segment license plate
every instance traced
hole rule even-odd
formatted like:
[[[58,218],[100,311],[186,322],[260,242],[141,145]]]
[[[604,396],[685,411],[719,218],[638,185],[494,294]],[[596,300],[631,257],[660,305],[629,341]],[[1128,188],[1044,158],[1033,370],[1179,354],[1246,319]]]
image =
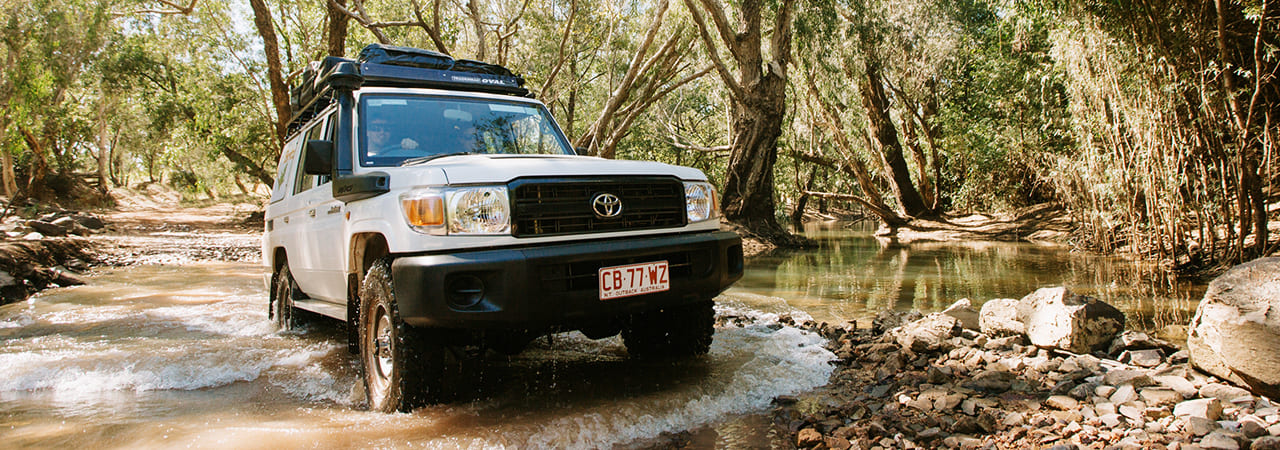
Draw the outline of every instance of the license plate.
[[[666,291],[670,289],[668,266],[668,261],[653,262],[601,268],[598,273],[599,288],[599,299],[604,300],[639,295],[648,293]]]

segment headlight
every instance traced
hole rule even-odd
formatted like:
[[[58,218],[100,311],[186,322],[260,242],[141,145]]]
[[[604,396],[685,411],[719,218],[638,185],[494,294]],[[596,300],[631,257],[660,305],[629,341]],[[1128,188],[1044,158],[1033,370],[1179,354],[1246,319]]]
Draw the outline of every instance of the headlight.
[[[487,186],[485,187],[463,188],[449,191],[447,196],[448,230],[449,234],[510,234],[510,210],[507,189],[501,186]]]
[[[709,220],[718,217],[718,207],[716,199],[715,189],[711,184],[703,182],[685,182],[686,210],[689,223],[694,223]]]
[[[510,211],[507,190],[504,186],[484,186],[449,189],[432,188],[409,191],[400,196],[402,211],[406,221],[414,231],[426,234],[439,235],[454,234],[459,235],[477,235],[510,234]]]

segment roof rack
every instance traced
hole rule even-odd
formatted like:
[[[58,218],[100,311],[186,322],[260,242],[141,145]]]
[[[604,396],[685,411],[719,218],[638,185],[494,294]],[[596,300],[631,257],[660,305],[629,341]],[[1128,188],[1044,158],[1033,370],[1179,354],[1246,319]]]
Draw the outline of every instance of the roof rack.
[[[290,136],[333,103],[335,90],[377,86],[382,87],[431,88],[524,96],[531,96],[524,86],[525,80],[504,67],[471,60],[456,60],[446,55],[422,49],[371,44],[363,49],[358,60],[330,57],[309,64],[302,74],[299,84],[291,89],[290,103],[293,111],[288,130]]]

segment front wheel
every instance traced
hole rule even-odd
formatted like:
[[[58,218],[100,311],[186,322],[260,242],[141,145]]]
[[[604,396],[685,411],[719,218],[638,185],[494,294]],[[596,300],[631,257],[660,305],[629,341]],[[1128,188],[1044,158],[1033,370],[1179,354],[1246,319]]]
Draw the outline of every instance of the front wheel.
[[[367,272],[360,290],[359,349],[369,409],[382,412],[409,411],[416,406],[448,400],[451,396],[448,378],[462,367],[457,350],[446,344],[442,333],[413,327],[403,322],[399,312],[392,281],[389,258],[375,263]]]
[[[702,355],[708,353],[714,330],[714,302],[708,301],[699,303],[667,307],[654,311],[634,315],[621,334],[626,347],[631,356],[645,358],[680,357]]]

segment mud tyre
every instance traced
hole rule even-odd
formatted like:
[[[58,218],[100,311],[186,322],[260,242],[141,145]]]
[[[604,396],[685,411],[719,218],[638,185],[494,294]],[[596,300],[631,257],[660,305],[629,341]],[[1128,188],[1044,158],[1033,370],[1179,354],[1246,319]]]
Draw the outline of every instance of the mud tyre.
[[[274,321],[280,330],[287,331],[294,330],[300,327],[299,313],[295,306],[295,301],[301,295],[296,282],[292,277],[288,264],[284,263],[277,271],[273,278],[274,285],[271,292],[269,310],[269,315]]]
[[[454,375],[461,371],[463,365],[455,348],[445,343],[445,335],[438,331],[414,327],[404,323],[398,309],[390,269],[390,259],[378,260],[368,271],[360,288],[360,311],[358,329],[362,376],[370,410],[384,412],[409,412],[415,407],[453,400],[457,395],[458,381]]]
[[[622,332],[623,341],[630,355],[639,358],[680,358],[707,354],[709,350],[714,330],[714,301],[707,301],[699,303],[675,306],[634,315]]]

